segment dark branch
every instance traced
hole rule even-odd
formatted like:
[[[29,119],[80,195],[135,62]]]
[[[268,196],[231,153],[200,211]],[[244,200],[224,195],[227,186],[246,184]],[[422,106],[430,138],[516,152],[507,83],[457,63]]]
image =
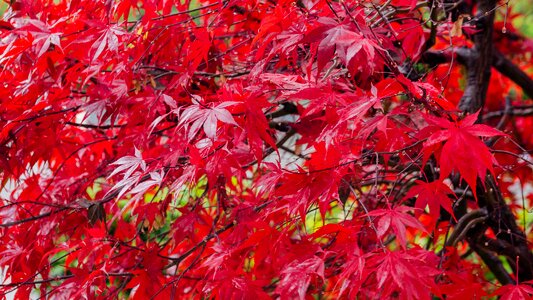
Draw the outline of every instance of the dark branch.
[[[527,95],[531,98],[533,98],[533,78],[531,78],[523,71],[511,61],[502,54],[496,51],[493,54],[492,65],[497,71],[517,84],[524,92]],[[476,59],[477,55],[475,52],[468,48],[454,48],[456,49],[445,51],[428,51],[423,54],[422,61],[432,66],[436,66],[436,65],[450,62],[453,56],[460,64],[467,65],[469,61]]]
[[[508,257],[513,258],[519,257],[522,264],[518,270],[518,277],[521,281],[525,281],[533,279],[533,255],[529,249],[526,236],[516,223],[515,217],[503,197],[500,190],[492,176],[488,175],[485,180],[486,189],[483,192],[480,188],[479,206],[486,207],[489,213],[489,217],[487,223],[496,234],[498,238],[508,244],[513,245],[513,251],[505,250],[502,254]],[[513,272],[517,272],[516,266]]]
[[[471,247],[480,257],[491,271],[502,285],[514,284],[514,281],[504,268],[501,260],[495,255],[474,243]]]
[[[533,106],[516,106],[514,107],[513,107],[507,112],[504,110],[495,111],[487,113],[484,115],[484,119],[488,119],[501,117],[505,115],[514,116],[532,116],[533,114]]]
[[[121,128],[126,126],[126,124],[116,125],[103,125],[87,124],[72,122],[65,122],[65,124],[73,126],[86,128],[95,129],[106,129],[117,128]]]
[[[15,221],[9,222],[2,224],[0,224],[0,227],[9,227],[40,219],[45,218],[47,217],[55,214],[68,209],[70,207],[62,207],[62,208],[35,216]]]
[[[495,0],[484,0],[478,2],[477,10],[479,19],[476,25],[480,32],[474,34],[473,39],[475,45],[473,49],[476,54],[476,59],[467,61],[467,84],[463,95],[459,104],[459,109],[466,112],[471,113],[475,112],[483,108],[491,74],[491,70],[493,50],[492,40],[494,17],[494,11],[497,1]]]
[[[499,72],[510,79],[522,88],[525,94],[526,94],[533,99],[533,79],[531,78],[517,66],[503,55],[496,50],[493,55],[493,60],[492,64],[498,72]]]

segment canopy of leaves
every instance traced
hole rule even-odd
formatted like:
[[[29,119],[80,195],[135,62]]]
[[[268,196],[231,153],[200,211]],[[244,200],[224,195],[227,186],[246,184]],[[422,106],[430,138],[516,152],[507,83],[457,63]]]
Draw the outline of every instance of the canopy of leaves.
[[[0,4],[0,171],[0,298],[99,299],[338,299],[459,299],[499,295],[506,299],[526,299],[533,294],[532,172],[533,126],[533,42],[523,35],[524,17],[506,2],[479,1],[190,0],[15,0]]]

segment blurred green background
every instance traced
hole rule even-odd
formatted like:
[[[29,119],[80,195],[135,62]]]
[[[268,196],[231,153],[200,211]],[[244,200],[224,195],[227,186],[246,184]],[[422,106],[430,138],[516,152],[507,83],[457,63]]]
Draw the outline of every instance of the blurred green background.
[[[509,3],[511,10],[511,14],[516,14],[520,15],[513,19],[513,25],[524,35],[530,38],[533,38],[533,0],[513,0],[515,1],[510,0]]]

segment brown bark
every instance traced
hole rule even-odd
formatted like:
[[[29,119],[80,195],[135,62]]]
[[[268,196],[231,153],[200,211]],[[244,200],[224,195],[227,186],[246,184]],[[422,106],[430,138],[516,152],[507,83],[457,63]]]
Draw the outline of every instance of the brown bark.
[[[491,74],[491,70],[493,50],[492,35],[493,37],[494,11],[497,1],[495,0],[483,0],[478,2],[476,21],[476,27],[482,30],[473,36],[474,46],[473,50],[475,54],[475,59],[466,62],[468,68],[467,79],[467,84],[463,95],[459,104],[459,109],[466,112],[471,113],[475,112],[483,108],[485,102],[485,98]]]

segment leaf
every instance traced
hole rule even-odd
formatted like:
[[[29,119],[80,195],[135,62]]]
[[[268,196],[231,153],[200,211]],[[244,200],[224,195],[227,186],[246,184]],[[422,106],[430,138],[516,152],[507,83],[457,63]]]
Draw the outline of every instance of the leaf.
[[[377,217],[377,233],[378,238],[382,238],[389,230],[393,231],[397,238],[401,247],[405,249],[407,241],[406,236],[406,227],[410,227],[425,231],[425,229],[419,221],[407,213],[411,208],[404,206],[395,206],[397,207],[386,209],[377,209],[368,213],[367,216]]]
[[[404,297],[410,299],[431,299],[431,295],[430,291],[434,288],[435,283],[433,282],[434,278],[439,272],[435,267],[437,263],[436,256],[432,253],[423,250],[395,251],[384,250],[386,252],[380,252],[375,254],[369,258],[368,263],[376,277],[376,287],[382,297],[386,297],[398,291]]]
[[[136,171],[140,166],[142,171],[146,171],[146,165],[139,150],[135,147],[135,156],[125,156],[110,164],[119,166],[107,177],[109,178],[125,170],[124,174],[123,179],[129,178],[134,171]]]
[[[497,289],[497,291],[493,294],[497,295],[501,295],[500,299],[505,300],[522,300],[531,299],[533,295],[533,287],[527,284],[510,284],[501,287]]]
[[[87,214],[90,224],[93,225],[98,221],[106,222],[105,221],[105,211],[102,203],[95,203],[91,205],[90,205],[88,209]]]
[[[350,22],[339,24],[334,20],[329,18],[321,18],[319,21],[321,25],[306,34],[303,42],[318,42],[317,59],[317,73],[319,74],[328,62],[333,58],[336,51],[340,59],[348,66],[352,66],[358,53],[364,52],[366,57],[369,61],[373,61],[376,49],[383,49],[373,41],[354,31]]]
[[[342,295],[348,290],[348,297],[356,295],[360,289],[362,284],[366,278],[363,277],[366,265],[366,259],[363,255],[360,249],[356,248],[354,251],[349,253],[346,263],[343,266],[343,271],[339,276],[340,280],[344,280],[340,288],[339,294]]]
[[[415,207],[418,209],[415,214],[419,215],[428,205],[429,207],[430,214],[434,221],[438,220],[440,213],[440,207],[444,208],[447,211],[454,217],[450,195],[455,195],[452,189],[442,181],[438,180],[431,182],[427,182],[416,180],[417,185],[411,188],[405,197],[408,198],[418,196],[416,200]]]
[[[450,31],[450,36],[453,37],[461,37],[462,35],[462,27],[463,23],[464,15],[460,15],[455,22],[454,22]]]
[[[220,122],[233,125],[238,126],[230,112],[225,108],[237,104],[234,102],[223,102],[211,107],[207,107],[199,102],[196,104],[191,105],[179,113],[180,121],[177,125],[182,128],[190,126],[188,130],[188,139],[191,140],[195,137],[201,127],[208,138],[213,139],[216,137],[216,133],[218,126],[218,122]],[[199,97],[197,101],[203,101]]]
[[[118,51],[119,45],[119,36],[123,35],[125,34],[120,27],[114,26],[109,26],[101,31],[101,36],[93,43],[92,48],[94,51],[92,58],[93,61],[96,61],[104,51],[106,49],[114,52]]]
[[[162,169],[159,173],[157,172],[151,172],[149,173],[150,177],[151,178],[142,182],[141,182],[134,187],[130,192],[132,194],[144,193],[150,188],[155,185],[159,185],[162,183],[164,175],[163,171]]]
[[[478,277],[478,273],[470,272],[475,270],[466,269],[457,273],[451,272],[446,274],[450,281],[450,283],[441,285],[440,286],[441,291],[445,294],[446,298],[452,300],[460,300],[466,298],[476,300],[486,299],[488,295],[484,288],[484,282]]]
[[[316,255],[303,260],[297,261],[293,261],[283,268],[281,275],[281,279],[276,289],[276,293],[280,295],[281,298],[295,298],[303,300],[313,277],[314,276],[324,279],[324,261]]]
[[[440,177],[445,178],[449,176],[451,172],[455,170],[459,172],[472,189],[472,191],[476,196],[476,183],[478,176],[483,184],[487,170],[494,175],[493,166],[496,162],[488,147],[477,137],[490,137],[499,136],[504,134],[486,125],[478,124],[474,124],[478,116],[478,112],[466,117],[462,120],[458,122],[450,122],[444,119],[432,117],[427,117],[427,122],[440,129],[433,130],[433,132],[424,144],[424,148],[428,149],[432,146],[437,146],[441,149],[440,162],[441,170]],[[443,147],[438,146],[444,141]]]

